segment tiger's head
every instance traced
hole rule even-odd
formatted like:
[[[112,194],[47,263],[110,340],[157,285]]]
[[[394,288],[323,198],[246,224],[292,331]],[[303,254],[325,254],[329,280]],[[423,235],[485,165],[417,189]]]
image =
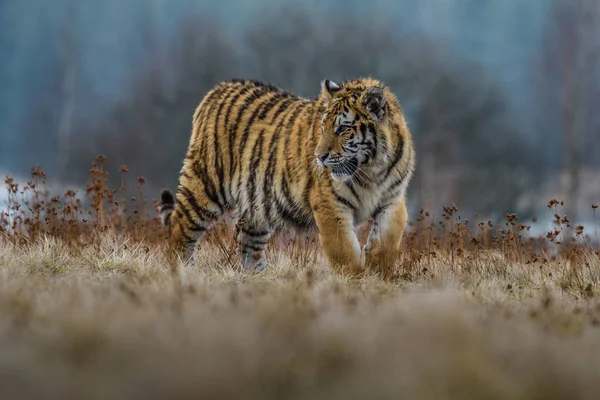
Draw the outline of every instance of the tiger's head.
[[[359,169],[364,171],[381,165],[387,158],[387,144],[391,142],[390,137],[389,120],[391,110],[390,101],[391,94],[382,83],[372,79],[362,79],[343,83],[339,85],[329,80],[325,80],[322,84],[321,95],[324,107],[324,111],[321,123],[321,134],[315,150],[317,166],[331,169],[332,178],[337,181],[343,182],[353,178],[357,174]]]

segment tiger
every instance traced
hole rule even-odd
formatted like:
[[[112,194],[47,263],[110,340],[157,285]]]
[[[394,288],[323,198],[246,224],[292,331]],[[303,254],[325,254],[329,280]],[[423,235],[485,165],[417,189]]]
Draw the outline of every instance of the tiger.
[[[237,230],[236,245],[241,266],[258,272],[266,267],[264,251],[274,231],[315,232],[329,267],[334,271],[350,275],[372,270],[385,273],[391,271],[400,254],[401,243],[407,222],[406,192],[415,168],[415,153],[412,137],[397,98],[383,82],[369,77],[337,82],[327,79],[322,81],[316,98],[303,97],[269,83],[247,79],[235,79],[219,83],[205,95],[193,114],[192,133],[180,173],[178,187],[175,195],[168,189],[162,189],[158,216],[169,231],[169,240],[175,250],[194,261],[197,241],[228,212],[244,224]],[[370,231],[362,250],[357,234],[357,227],[370,223]]]

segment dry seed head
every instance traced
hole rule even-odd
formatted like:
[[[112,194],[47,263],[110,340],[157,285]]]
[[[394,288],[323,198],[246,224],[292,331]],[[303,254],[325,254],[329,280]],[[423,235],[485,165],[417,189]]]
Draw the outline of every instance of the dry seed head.
[[[547,205],[547,208],[551,208],[560,202],[554,198],[550,200]]]

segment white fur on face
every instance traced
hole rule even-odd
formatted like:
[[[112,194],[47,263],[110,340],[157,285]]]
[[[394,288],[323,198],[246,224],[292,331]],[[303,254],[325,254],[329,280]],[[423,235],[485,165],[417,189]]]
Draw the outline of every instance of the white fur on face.
[[[322,118],[321,121],[321,133],[325,132],[324,131],[325,120],[326,120],[328,114],[326,113],[324,113]]]

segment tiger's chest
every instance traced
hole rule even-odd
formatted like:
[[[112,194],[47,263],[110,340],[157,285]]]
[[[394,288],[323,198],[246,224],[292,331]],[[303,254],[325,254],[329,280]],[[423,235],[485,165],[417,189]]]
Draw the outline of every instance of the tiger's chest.
[[[368,221],[371,217],[376,209],[380,206],[386,195],[387,190],[381,185],[376,185],[362,186],[355,183],[342,183],[333,188],[340,196],[347,200],[349,205],[353,212],[355,226]]]

